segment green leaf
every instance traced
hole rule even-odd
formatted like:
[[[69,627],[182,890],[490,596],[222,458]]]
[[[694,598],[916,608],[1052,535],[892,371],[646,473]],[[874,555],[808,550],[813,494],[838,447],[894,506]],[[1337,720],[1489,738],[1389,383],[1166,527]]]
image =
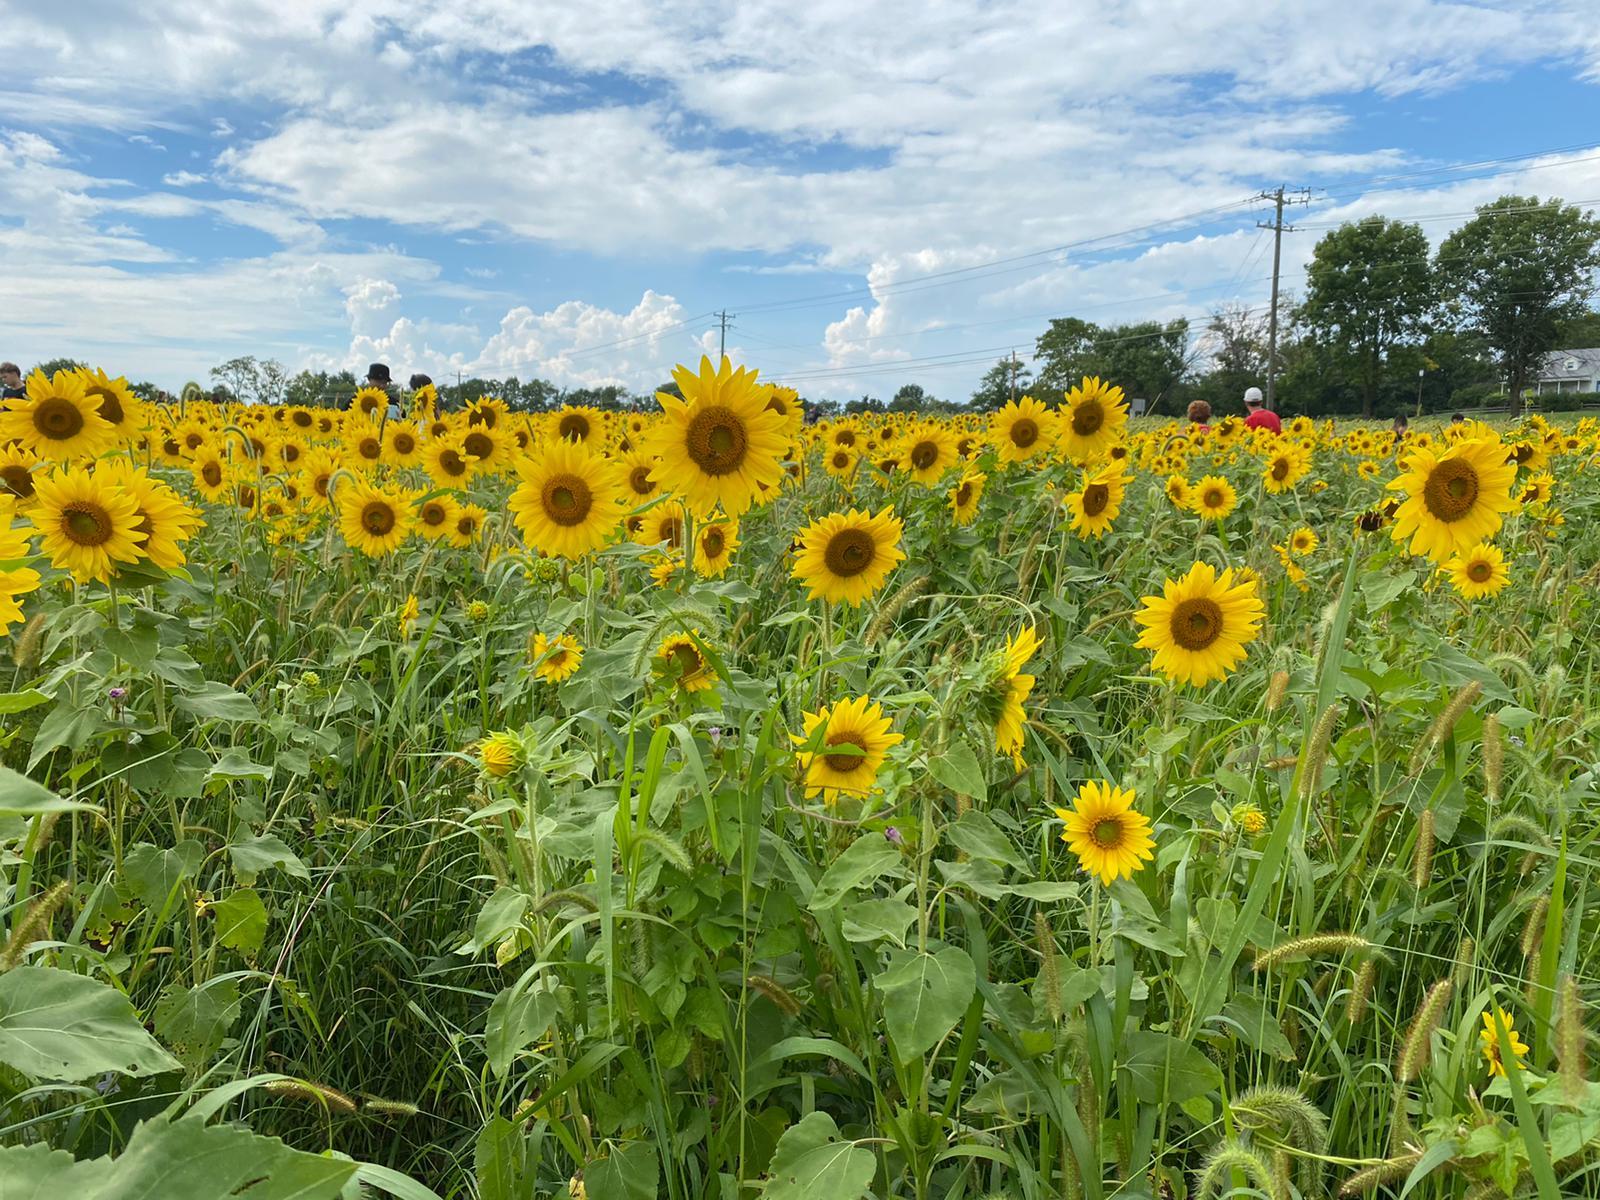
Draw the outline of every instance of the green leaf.
[[[901,852],[882,835],[865,834],[852,843],[824,872],[812,893],[810,907],[813,912],[822,912],[838,903],[848,891],[865,885],[888,873],[904,874]]]
[[[305,881],[310,879],[309,872],[300,858],[294,854],[280,838],[271,834],[252,837],[230,844],[228,848],[235,875],[243,885],[252,885],[260,872],[279,867],[292,877]]]
[[[1194,1046],[1173,1036],[1151,1031],[1137,1031],[1127,1039],[1129,1053],[1124,1065],[1131,1077],[1135,1095],[1141,1102],[1176,1104],[1205,1095],[1221,1088],[1221,1073],[1215,1064]]]
[[[474,1163],[478,1184],[478,1200],[515,1200],[525,1192],[521,1188],[522,1133],[520,1127],[501,1115],[490,1119],[480,1132],[475,1144]]]
[[[949,946],[935,954],[920,952],[902,956],[874,982],[884,998],[884,1012],[888,1034],[899,1061],[907,1062],[929,1050],[954,1028],[971,1000],[977,984],[975,967],[965,950]]]
[[[896,898],[876,898],[849,903],[841,911],[841,931],[846,940],[857,943],[868,943],[884,937],[903,948],[906,929],[917,916],[917,910],[904,900]]]
[[[158,1118],[138,1125],[121,1156],[76,1162],[70,1155],[38,1145],[0,1149],[0,1172],[5,1200],[50,1200],[69,1195],[76,1200],[128,1200],[135,1197],[158,1197],[162,1200],[209,1200],[247,1194],[251,1200],[334,1200],[358,1169],[355,1162],[293,1150],[277,1139],[260,1136],[230,1124],[206,1125],[196,1118],[169,1122]]]
[[[37,689],[28,689],[14,692],[0,693],[0,715],[8,715],[23,712],[49,702],[53,697]]]
[[[982,767],[969,745],[963,740],[957,740],[948,747],[943,756],[929,758],[929,769],[936,780],[952,791],[970,797],[981,804],[987,798],[987,787]]]
[[[157,913],[162,910],[173,890],[182,879],[195,875],[205,856],[204,847],[196,841],[184,841],[171,850],[162,850],[148,843],[138,843],[128,849],[124,857],[124,874],[141,903]]]
[[[1220,1015],[1228,1031],[1235,1034],[1249,1046],[1284,1061],[1294,1061],[1296,1056],[1277,1019],[1270,1014],[1261,1000],[1251,996],[1237,995],[1224,1005]]]
[[[556,996],[545,990],[534,990],[520,981],[515,985],[500,992],[491,1004],[486,1021],[485,1036],[488,1062],[497,1076],[504,1077],[520,1052],[545,1034],[557,1016],[558,1004]]]
[[[656,1200],[659,1169],[657,1154],[652,1146],[643,1142],[634,1142],[587,1166],[584,1170],[584,1180],[589,1200]]]
[[[247,696],[220,682],[207,681],[197,688],[177,694],[174,705],[198,720],[242,721],[253,722],[261,719],[255,703]]]
[[[253,888],[238,888],[211,906],[216,920],[216,937],[221,944],[249,957],[254,955],[262,946],[268,923],[268,913],[260,896]]]
[[[207,782],[214,780],[230,781],[253,780],[264,782],[270,781],[274,770],[272,766],[252,762],[244,752],[236,748],[228,748],[208,771],[206,777]]]
[[[866,1195],[875,1171],[875,1159],[870,1151],[841,1139],[838,1128],[832,1117],[821,1111],[814,1111],[784,1132],[773,1155],[763,1193],[767,1200],[858,1200]]]
[[[954,844],[969,855],[1007,866],[1019,871],[1027,871],[1028,865],[1009,838],[987,814],[976,809],[969,809],[945,832]]]
[[[154,1016],[156,1031],[190,1065],[204,1064],[219,1046],[240,1015],[241,1003],[238,980],[224,975],[195,987],[169,986],[156,1005]]]
[[[1416,571],[1407,570],[1397,574],[1367,573],[1361,579],[1361,591],[1369,613],[1376,613],[1407,591],[1416,586],[1417,580]]]
[[[0,766],[0,816],[25,816],[81,810],[95,810],[93,805],[62,799],[43,786],[8,768]]]
[[[145,1031],[128,999],[114,988],[87,977],[48,967],[20,966],[0,976],[0,1061],[31,1079],[79,1081],[109,1072],[144,1075],[180,1069],[180,1064]]]
[[[520,891],[503,887],[495,891],[480,910],[472,937],[457,949],[457,953],[466,955],[477,954],[489,946],[497,943],[520,927],[529,902],[528,897]]]
[[[96,706],[77,707],[69,697],[65,697],[42,721],[35,735],[27,765],[30,770],[55,749],[62,748],[78,750],[105,725],[104,713]]]

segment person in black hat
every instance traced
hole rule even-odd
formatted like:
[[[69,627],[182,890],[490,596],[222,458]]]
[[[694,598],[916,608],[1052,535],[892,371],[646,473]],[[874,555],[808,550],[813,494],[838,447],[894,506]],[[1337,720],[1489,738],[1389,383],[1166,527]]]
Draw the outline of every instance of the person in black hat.
[[[402,393],[399,387],[393,380],[388,365],[381,363],[371,363],[362,386],[383,391],[388,397],[388,407],[386,415],[387,419],[398,419],[402,414]]]

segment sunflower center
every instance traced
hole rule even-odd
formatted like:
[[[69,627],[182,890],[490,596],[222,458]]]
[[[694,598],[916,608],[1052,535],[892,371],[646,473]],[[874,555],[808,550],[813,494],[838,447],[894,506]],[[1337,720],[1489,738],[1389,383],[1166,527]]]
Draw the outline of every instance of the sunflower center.
[[[1223,616],[1220,608],[1215,601],[1205,597],[1192,597],[1177,604],[1171,616],[1170,626],[1173,639],[1186,650],[1193,652],[1203,651],[1212,645],[1221,635],[1223,626]]]
[[[1026,448],[1032,446],[1039,438],[1039,428],[1037,422],[1030,418],[1022,418],[1013,423],[1009,431],[1009,436],[1014,445],[1020,448]]]
[[[59,397],[50,397],[43,401],[34,409],[33,420],[36,430],[45,437],[54,440],[68,440],[80,433],[85,425],[84,417],[78,408],[67,399]]]
[[[362,509],[360,521],[364,530],[372,536],[385,536],[394,529],[396,522],[396,515],[393,509],[387,502],[380,500],[371,500]]]
[[[706,556],[711,559],[719,558],[723,554],[725,547],[725,537],[720,529],[713,528],[706,533],[702,540],[702,547]]]
[[[1119,847],[1124,839],[1124,827],[1121,821],[1113,817],[1107,817],[1095,822],[1089,834],[1098,849],[1105,850],[1113,850]]]
[[[331,472],[322,472],[313,478],[313,489],[319,497],[327,498],[331,478]]]
[[[1471,463],[1457,457],[1439,463],[1430,474],[1424,488],[1424,503],[1431,514],[1440,521],[1451,522],[1459,520],[1471,512],[1478,498],[1480,485],[1478,473]]]
[[[183,440],[183,444],[188,450],[193,451],[199,448],[204,443],[204,438],[198,433],[191,432],[186,434]]]
[[[854,432],[850,430],[838,430],[834,436],[834,441],[835,445],[845,447],[853,446],[857,440]]]
[[[1071,425],[1073,432],[1080,437],[1088,437],[1099,431],[1105,423],[1105,414],[1102,404],[1097,400],[1087,400],[1073,411]]]
[[[1288,461],[1282,458],[1277,458],[1273,463],[1271,469],[1271,474],[1274,480],[1281,481],[1287,477],[1290,469]]]
[[[415,449],[417,440],[408,432],[398,432],[393,439],[393,446],[396,452],[402,455],[410,455]]]
[[[1468,577],[1475,583],[1481,584],[1489,581],[1493,573],[1491,564],[1482,560],[1478,560],[1471,563],[1467,570]]]
[[[558,435],[562,438],[577,441],[584,441],[590,434],[590,423],[582,414],[570,413],[562,417],[558,425]]]
[[[463,536],[471,536],[476,532],[477,526],[476,518],[470,514],[465,514],[458,518],[456,525],[457,533]]]
[[[467,434],[463,440],[463,447],[467,453],[481,459],[486,459],[492,456],[494,445],[493,440],[484,432],[474,431]]]
[[[497,422],[497,414],[493,408],[475,408],[468,413],[468,425],[479,425],[491,429],[495,427]]]
[[[654,488],[651,482],[651,468],[647,466],[635,466],[629,474],[629,485],[634,492],[641,496],[648,496]]]
[[[971,483],[963,483],[958,486],[956,494],[956,502],[958,506],[964,507],[970,502],[972,487]]]
[[[121,424],[125,417],[125,412],[119,400],[115,394],[107,390],[96,388],[90,388],[87,394],[94,397],[98,397],[100,402],[99,411],[101,417],[112,424]]]
[[[34,482],[32,474],[26,467],[16,464],[0,467],[0,480],[9,491],[19,496],[30,497],[34,494]]]
[[[114,529],[110,514],[101,506],[89,501],[77,500],[65,506],[61,525],[62,531],[69,540],[78,545],[91,547],[100,546],[112,538]]]
[[[1083,510],[1086,516],[1094,517],[1100,515],[1108,505],[1110,497],[1110,489],[1104,484],[1089,484],[1084,489],[1082,499]]]
[[[913,466],[919,470],[926,470],[930,468],[937,462],[939,455],[938,447],[934,442],[924,441],[918,443],[911,452],[910,457]]]
[[[1213,509],[1222,507],[1224,500],[1224,493],[1219,489],[1208,489],[1203,496],[1203,503],[1206,508]]]
[[[686,437],[686,448],[689,457],[708,475],[721,476],[736,470],[746,458],[748,440],[744,423],[734,411],[724,406],[711,406],[697,413],[690,423]]]
[[[364,459],[375,460],[381,456],[381,445],[377,438],[373,436],[362,437],[358,444],[358,452]]]
[[[864,739],[859,734],[851,732],[829,734],[826,745],[832,746],[849,745],[860,751],[860,754],[845,752],[830,753],[824,756],[824,762],[831,770],[842,773],[848,773],[859,768],[864,763],[867,749]]]
[[[280,450],[280,456],[286,464],[297,462],[300,457],[300,451],[298,447],[292,444],[285,444]],[[399,438],[396,440],[397,448],[400,444]]]
[[[201,476],[207,485],[214,488],[220,486],[222,479],[222,470],[219,463],[213,462],[207,462],[201,469]]]
[[[702,667],[702,661],[698,650],[692,643],[682,642],[672,648],[671,655],[673,660],[679,668],[682,678],[688,678],[700,671]]]
[[[683,532],[682,522],[676,516],[670,516],[663,519],[658,527],[659,535],[657,540],[665,542],[674,549],[681,547]]]
[[[835,468],[842,469],[848,466],[851,460],[849,453],[842,451],[836,451],[832,458],[832,462]]]
[[[544,485],[541,495],[544,511],[551,521],[560,526],[569,527],[581,524],[593,508],[593,494],[587,483],[575,474],[562,473],[552,476]]]
[[[311,414],[304,412],[296,412],[291,415],[291,421],[297,426],[302,429],[308,429],[313,424]]]
[[[439,454],[438,461],[440,468],[447,474],[453,476],[463,475],[467,469],[467,463],[455,449],[446,449]]]
[[[444,524],[448,516],[448,512],[444,506],[436,501],[429,501],[422,506],[420,516],[424,524],[431,526],[439,526]]]
[[[824,552],[824,559],[829,572],[836,576],[849,578],[860,574],[870,566],[876,556],[876,545],[871,535],[862,529],[847,529],[838,533],[831,538]]]

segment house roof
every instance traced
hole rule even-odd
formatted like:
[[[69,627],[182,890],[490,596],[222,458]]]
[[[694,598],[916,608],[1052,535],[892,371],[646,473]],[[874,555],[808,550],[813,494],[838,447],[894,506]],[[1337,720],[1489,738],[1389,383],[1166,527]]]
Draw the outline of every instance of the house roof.
[[[1600,375],[1600,347],[1593,348],[1559,350],[1543,355],[1537,371],[1538,380],[1545,381],[1568,379],[1589,379]]]

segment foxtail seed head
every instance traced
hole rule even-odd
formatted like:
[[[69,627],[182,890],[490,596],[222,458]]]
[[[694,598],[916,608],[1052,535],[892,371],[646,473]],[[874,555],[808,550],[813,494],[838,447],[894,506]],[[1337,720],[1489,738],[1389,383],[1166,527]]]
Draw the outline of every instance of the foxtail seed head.
[[[1426,889],[1431,879],[1431,868],[1433,860],[1435,844],[1435,815],[1431,808],[1423,811],[1418,820],[1417,836],[1412,863],[1412,884],[1419,893]]]
[[[1453,981],[1446,979],[1437,982],[1430,988],[1414,1016],[1400,1050],[1396,1065],[1396,1078],[1401,1084],[1415,1079],[1430,1060],[1432,1035],[1442,1019],[1454,988]]]

